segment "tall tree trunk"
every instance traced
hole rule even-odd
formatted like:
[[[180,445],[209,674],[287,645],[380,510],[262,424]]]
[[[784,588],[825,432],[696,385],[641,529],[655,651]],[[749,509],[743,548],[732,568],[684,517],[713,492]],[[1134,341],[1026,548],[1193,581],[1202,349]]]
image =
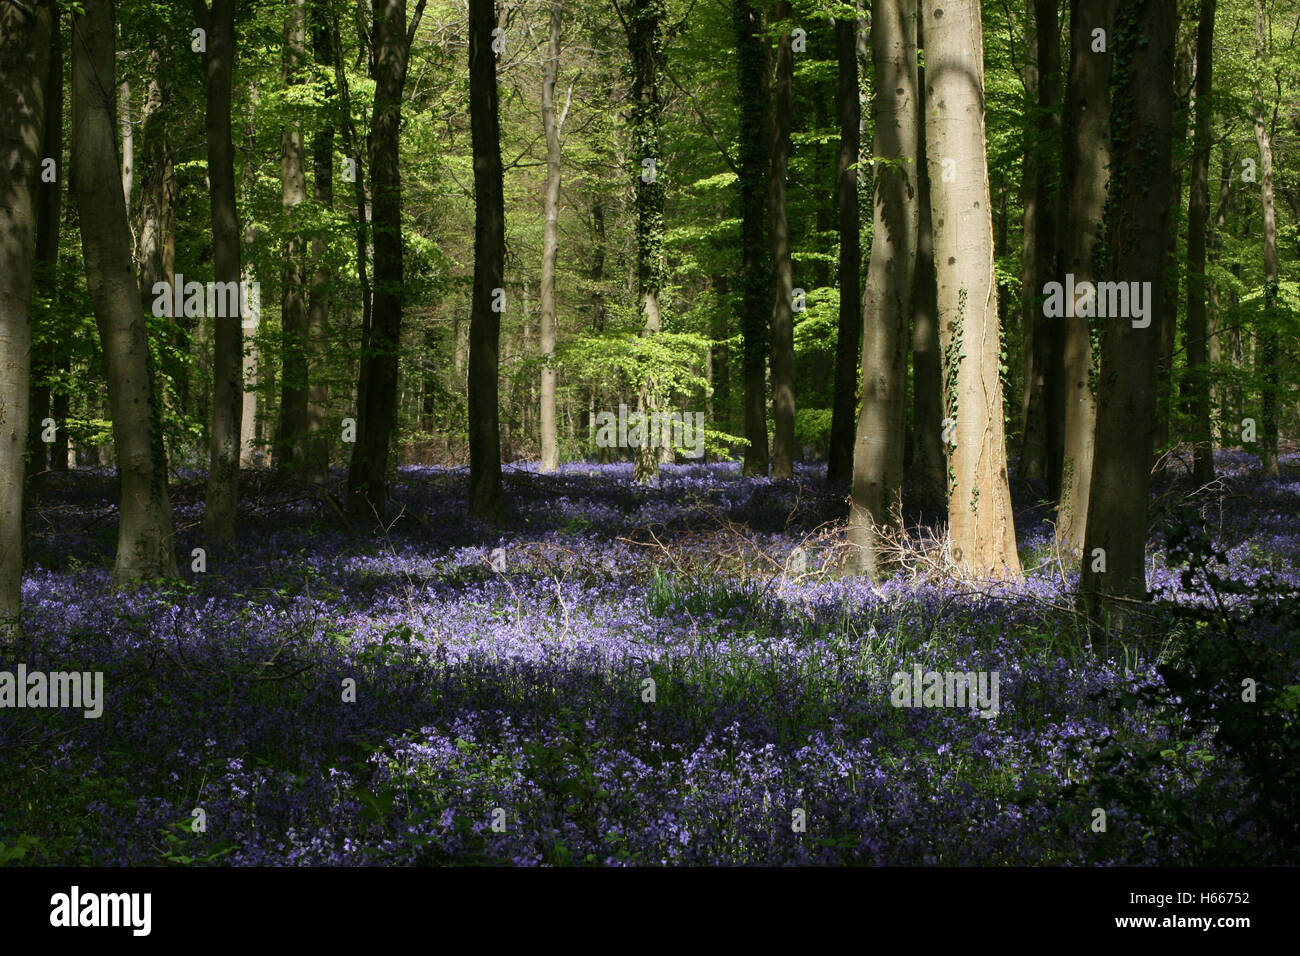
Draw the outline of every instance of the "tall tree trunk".
[[[1061,207],[1058,225],[1056,260],[1058,281],[1066,282],[1066,273],[1075,276],[1075,286],[1098,279],[1096,264],[1109,180],[1111,48],[1094,50],[1094,30],[1101,29],[1111,39],[1116,0],[1072,0],[1070,12],[1071,57],[1064,106]],[[1077,554],[1083,547],[1092,483],[1096,413],[1096,370],[1090,318],[1075,314],[1074,303],[1069,303],[1063,322],[1063,348],[1060,374],[1063,393],[1063,450],[1056,539],[1062,551]]]
[[[1227,414],[1225,388],[1219,372],[1224,355],[1223,341],[1226,333],[1222,323],[1221,289],[1219,283],[1207,279],[1209,299],[1208,366],[1211,382],[1212,417],[1215,445],[1234,444],[1237,436],[1225,428]],[[1217,265],[1220,259],[1219,250],[1224,231],[1234,169],[1238,166],[1239,153],[1230,154],[1225,150],[1221,157],[1219,190],[1213,228],[1208,235],[1207,249],[1209,261]]]
[[[1194,443],[1193,458],[1193,477],[1199,487],[1214,481],[1213,442],[1210,420],[1210,398],[1207,359],[1206,240],[1209,212],[1209,167],[1212,127],[1212,64],[1216,0],[1201,0],[1197,41],[1194,138],[1191,162],[1187,250],[1188,270],[1186,316],[1187,360]]]
[[[863,303],[862,394],[855,443],[848,539],[855,545],[858,570],[875,578],[882,571],[878,554],[880,530],[892,523],[890,512],[901,484],[903,452],[903,411],[906,394],[906,331],[915,270],[918,216],[916,202],[916,164],[918,153],[917,59],[917,8],[915,0],[891,0],[875,4],[871,34],[875,83],[873,152],[878,161],[874,179],[874,218],[870,259]]]
[[[119,100],[118,115],[121,133],[121,181],[125,203],[129,215],[134,188],[135,168],[134,143],[134,129],[131,117],[131,93],[129,79],[123,79],[118,88]]]
[[[329,392],[326,370],[329,312],[334,275],[328,261],[328,241],[318,234],[311,242],[312,270],[309,288],[307,334],[308,397],[306,418],[307,440],[306,468],[308,481],[319,484],[328,478],[330,442],[326,430],[328,414]],[[322,210],[333,210],[333,190],[335,127],[328,123],[315,134],[313,145],[313,178],[314,198]],[[311,12],[314,60],[325,75],[333,62],[332,41],[324,5],[314,5]],[[337,85],[329,84],[325,94],[332,99],[338,95]]]
[[[1058,179],[1056,175],[1059,128],[1061,60],[1057,0],[1031,0],[1034,52],[1029,70],[1036,115],[1025,156],[1026,168],[1023,255],[1023,297],[1028,373],[1025,380],[1027,407],[1020,473],[1028,478],[1046,478],[1049,499],[1058,500],[1060,493],[1064,394],[1054,361],[1062,351],[1060,322],[1044,320],[1041,293],[1055,270],[1055,258]]]
[[[152,383],[146,325],[132,264],[130,231],[121,184],[116,144],[117,129],[112,93],[115,64],[113,14],[111,0],[86,0],[83,11],[73,19],[73,187],[78,207],[88,287],[102,341],[120,486],[120,513],[117,555],[112,577],[119,584],[177,575],[160,410]]]
[[[1255,137],[1260,153],[1260,168],[1259,175],[1263,213],[1264,263],[1265,292],[1263,312],[1258,322],[1255,368],[1262,386],[1260,419],[1258,433],[1262,472],[1265,478],[1278,477],[1278,390],[1280,379],[1278,360],[1277,303],[1279,283],[1276,215],[1274,191],[1272,136],[1269,118],[1261,90],[1255,89],[1254,123]],[[1263,0],[1256,0],[1256,56],[1262,62],[1269,54],[1266,30],[1266,16]]]
[[[303,271],[304,242],[296,211],[306,199],[304,140],[300,122],[295,118],[281,131],[281,203],[289,221],[288,234],[284,240],[281,276],[281,396],[275,456],[277,470],[291,474],[300,481],[307,479],[308,377],[308,328],[307,289]],[[306,0],[290,0],[286,22],[283,56],[283,79],[287,88],[302,83],[306,55]]]
[[[47,141],[45,135],[52,30],[55,22],[53,2],[42,2],[29,9],[10,3],[0,6],[0,642],[16,629],[20,609],[24,546],[23,533],[25,461],[27,446],[31,329],[31,296],[36,249],[36,221],[43,198],[37,190],[58,190],[58,183],[39,183]]]
[[[858,168],[860,145],[860,111],[856,20],[837,19],[835,23],[838,72],[836,94],[840,136],[836,170],[837,182],[836,198],[839,221],[839,301],[831,431],[827,469],[827,482],[831,487],[847,483],[851,474],[856,417],[861,334],[860,291],[860,220],[858,196]]]
[[[1020,571],[1007,475],[990,200],[984,120],[983,49],[979,0],[927,0],[924,11],[927,64],[927,161],[929,165],[940,330],[945,359],[945,392],[955,427],[956,446],[949,451],[949,528],[953,561],[980,574],[1018,575]]]
[[[62,208],[63,156],[63,56],[58,9],[47,11],[43,6],[34,11],[36,19],[48,13],[51,17],[44,95],[43,136],[40,157],[53,159],[56,165],[56,177],[53,183],[42,182],[34,197],[36,207],[35,260],[32,281],[32,289],[45,306],[45,321],[52,321],[56,303],[60,299],[58,258]],[[47,444],[42,437],[44,419],[51,416],[51,402],[59,401],[48,381],[55,371],[67,363],[70,350],[64,342],[48,342],[39,351],[33,346],[31,361],[31,402],[28,437],[28,474],[31,492],[39,488],[39,476],[48,469],[66,469],[66,443],[62,447],[63,461],[58,460],[59,442],[66,442],[66,408],[61,417],[55,410],[56,442]],[[42,316],[38,310],[32,316],[33,331],[40,327]],[[60,391],[66,403],[66,392]]]
[[[765,316],[771,285],[766,239],[766,198],[769,169],[768,60],[761,13],[751,0],[733,0],[733,23],[736,35],[739,94],[739,179],[741,214],[741,326],[743,346],[742,368],[744,384],[744,436],[749,443],[744,455],[744,475],[768,475],[769,461],[766,403],[767,322]]]
[[[937,511],[944,506],[946,484],[944,450],[942,440],[943,388],[937,314],[931,204],[925,124],[925,69],[918,65],[917,90],[917,186],[916,203],[918,212],[916,265],[912,295],[913,411],[914,444],[907,475],[916,505],[927,511]],[[918,24],[918,47],[924,50],[924,35]]]
[[[658,175],[658,165],[662,163],[662,104],[660,92],[660,77],[664,63],[662,30],[667,10],[663,0],[635,0],[625,10],[628,46],[633,69],[632,106],[630,120],[636,176],[635,193],[637,247],[636,256],[637,287],[643,319],[643,336],[653,336],[661,330],[660,296],[664,275],[663,247],[664,237],[664,191]],[[656,480],[659,457],[658,450],[643,444],[634,450],[634,481],[651,484]],[[657,409],[660,396],[658,383],[650,376],[638,385],[637,414],[651,416]]]
[[[348,509],[359,521],[386,516],[388,458],[396,424],[400,340],[404,294],[401,212],[400,140],[401,104],[408,63],[409,46],[423,10],[422,2],[408,33],[405,0],[375,0],[373,20],[375,93],[370,149],[373,191],[372,205],[374,277],[374,298],[369,339],[362,356],[358,388],[364,408],[348,474]]]
[[[207,35],[203,64],[205,78],[207,158],[210,200],[214,239],[214,281],[238,285],[242,277],[240,235],[237,212],[231,115],[233,65],[236,54],[234,23],[234,0],[211,0],[210,13],[203,0],[194,0],[196,19]],[[243,343],[242,320],[239,316],[214,317],[214,376],[207,490],[204,530],[206,538],[215,545],[229,545],[235,540],[238,497],[241,424],[243,405]]]
[[[1107,245],[1105,273],[1111,281],[1149,283],[1147,326],[1136,328],[1128,317],[1105,319],[1099,380],[1096,442],[1080,584],[1081,607],[1093,618],[1105,610],[1122,619],[1124,602],[1145,600],[1145,548],[1148,532],[1148,505],[1155,406],[1155,366],[1161,328],[1154,314],[1165,300],[1165,245],[1172,193],[1170,188],[1174,50],[1177,24],[1176,0],[1138,0],[1118,6],[1113,37],[1110,188],[1106,214]]]
[[[175,277],[168,269],[174,266],[174,226],[177,191],[173,153],[168,135],[168,115],[171,105],[171,86],[162,75],[162,54],[156,48],[150,52],[149,61],[151,75],[147,85],[141,120],[143,141],[142,183],[137,254],[142,307],[148,312],[155,297],[153,290],[156,283],[165,283],[169,288]],[[177,383],[179,395],[189,343],[180,317],[173,316],[174,337],[165,359],[165,372]]]
[[[561,144],[560,133],[563,117],[557,119],[554,96],[559,65],[563,6],[562,0],[551,0],[550,28],[542,91],[542,113],[547,155],[547,169],[544,208],[544,230],[540,296],[541,300],[540,333],[542,360],[539,415],[542,471],[553,472],[558,465],[558,451],[556,421],[556,373],[552,360],[556,344],[556,310],[555,287],[558,240],[558,213],[561,178]]]
[[[1184,26],[1184,19],[1180,10],[1177,15],[1174,89],[1175,99],[1171,134],[1170,213],[1167,230],[1165,258],[1167,274],[1162,306],[1155,310],[1153,320],[1160,325],[1157,383],[1156,423],[1152,447],[1153,464],[1162,461],[1166,464],[1173,460],[1163,458],[1163,453],[1171,444],[1171,426],[1173,410],[1177,402],[1173,385],[1173,372],[1179,305],[1179,288],[1182,259],[1179,248],[1182,231],[1182,191],[1192,90],[1195,68],[1195,38]]]
[[[504,251],[505,230],[502,170],[499,142],[499,111],[495,56],[492,46],[496,17],[494,0],[470,0],[470,31],[469,54],[471,127],[474,164],[475,214],[475,250],[468,379],[470,467],[469,509],[472,516],[499,523],[504,517],[504,499],[501,480],[498,387],[500,314],[493,310],[494,290],[504,289]]]
[[[789,0],[777,0],[773,13],[774,20],[781,24],[773,90],[773,136],[771,156],[770,195],[771,238],[775,285],[775,299],[771,315],[771,353],[770,360],[773,401],[774,435],[772,449],[771,474],[773,478],[787,478],[793,475],[795,420],[793,273],[790,232],[787,214],[786,186],[793,115],[793,57],[790,25],[791,7]]]

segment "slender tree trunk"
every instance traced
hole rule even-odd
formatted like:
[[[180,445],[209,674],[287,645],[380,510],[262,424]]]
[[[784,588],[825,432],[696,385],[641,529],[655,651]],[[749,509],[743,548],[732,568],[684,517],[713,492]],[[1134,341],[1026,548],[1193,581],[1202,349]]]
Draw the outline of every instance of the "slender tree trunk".
[[[945,390],[957,440],[949,459],[949,531],[953,561],[975,572],[996,575],[1018,575],[1020,570],[1007,474],[991,215],[984,118],[983,45],[978,0],[927,0],[924,9],[927,64],[927,158],[930,176],[939,323],[945,358]]]
[[[405,0],[375,0],[373,23],[376,85],[370,147],[373,190],[372,207],[374,258],[374,298],[369,338],[362,356],[358,390],[364,407],[348,473],[348,510],[359,520],[385,518],[390,448],[396,425],[399,352],[404,297],[401,210],[400,142],[401,104],[408,63],[409,46],[424,6],[417,8],[416,21],[408,33]]]
[[[110,0],[86,0],[83,11],[73,19],[73,187],[77,201],[88,287],[103,346],[120,486],[119,538],[113,580],[117,584],[177,576],[159,406],[153,388],[145,320],[132,265],[130,229],[119,175],[112,81],[115,66],[113,13]]]
[[[42,182],[34,196],[36,206],[36,239],[33,290],[44,305],[44,320],[50,322],[60,295],[58,256],[62,213],[63,151],[63,57],[58,7],[48,11],[42,6],[33,11],[36,19],[48,13],[51,17],[44,95],[44,118],[41,163],[48,157],[55,162],[55,182]],[[59,442],[66,443],[66,408],[60,418],[57,409],[58,397],[48,382],[54,371],[66,363],[70,350],[65,342],[47,342],[41,349],[33,346],[31,360],[31,407],[29,415],[28,464],[29,490],[36,493],[42,480],[38,477],[48,469],[66,469],[66,444],[62,445],[63,461],[58,460]],[[42,437],[44,419],[51,416],[51,400],[56,403],[53,416],[56,424],[55,442],[47,444]],[[41,326],[42,311],[33,310],[32,319],[33,332]]]
[[[903,438],[902,415],[906,394],[906,331],[915,270],[918,216],[916,204],[916,164],[918,151],[916,0],[891,0],[875,4],[871,33],[875,83],[873,151],[878,160],[874,181],[874,222],[866,288],[863,300],[862,393],[854,451],[849,539],[856,547],[857,567],[864,573],[876,578],[882,570],[878,553],[880,529],[892,524],[891,513],[902,479]]]
[[[744,415],[744,436],[749,443],[744,456],[744,475],[768,475],[769,466],[765,372],[767,353],[765,310],[770,296],[771,281],[766,242],[766,195],[770,163],[767,48],[762,36],[763,22],[760,10],[749,0],[733,0],[733,19],[737,48],[740,125],[739,176],[741,215],[741,325],[743,345]]]
[[[1126,317],[1104,319],[1094,462],[1080,584],[1082,609],[1094,618],[1105,612],[1123,619],[1123,601],[1140,601],[1146,598],[1145,563],[1152,438],[1155,421],[1155,364],[1159,346],[1160,325],[1154,314],[1165,298],[1165,246],[1172,193],[1170,188],[1174,50],[1177,24],[1176,0],[1137,0],[1117,8],[1113,41],[1110,186],[1106,217],[1107,242],[1106,275],[1112,281],[1147,283],[1148,325],[1138,328]]]
[[[773,478],[787,478],[793,475],[795,421],[793,274],[790,232],[787,214],[786,186],[793,115],[793,58],[789,0],[778,0],[773,10],[774,20],[781,24],[773,90],[773,132],[770,185],[771,244],[775,277],[775,299],[771,315],[770,331],[772,340],[770,361],[773,399],[774,435],[772,449],[771,474]]]
[[[861,335],[860,290],[860,220],[858,196],[858,168],[860,145],[860,111],[856,20],[836,19],[835,24],[837,51],[838,77],[836,94],[840,136],[836,170],[837,182],[836,197],[839,221],[839,304],[830,445],[828,453],[827,482],[831,487],[847,483],[851,474],[856,418]]]
[[[1111,39],[1116,0],[1072,0],[1070,13],[1071,55],[1064,106],[1061,208],[1057,238],[1057,281],[1066,282],[1066,273],[1075,276],[1075,286],[1098,279],[1096,264],[1109,180],[1110,117],[1109,86],[1112,54],[1109,41],[1105,52],[1095,49],[1094,30],[1101,29]],[[1056,538],[1059,548],[1072,555],[1083,548],[1092,481],[1096,416],[1096,370],[1090,318],[1077,315],[1072,302],[1064,318],[1053,320],[1063,323],[1062,381],[1064,438]]]
[[[123,79],[118,88],[119,102],[118,113],[121,135],[121,182],[129,218],[132,197],[134,190],[135,168],[134,143],[134,129],[131,117],[131,93],[129,80]]]
[[[306,418],[307,440],[307,478],[314,483],[323,483],[328,477],[330,443],[326,430],[328,415],[329,387],[326,375],[326,359],[330,302],[334,275],[327,261],[328,241],[319,235],[312,239],[311,252],[313,266],[310,280],[307,331],[308,359],[308,397]],[[333,192],[335,128],[331,123],[317,131],[313,145],[313,176],[314,198],[322,210],[333,210]],[[326,71],[333,62],[332,41],[325,9],[319,4],[311,10],[314,58],[321,71]],[[337,87],[330,84],[326,95],[332,99],[338,95]]]
[[[917,229],[917,255],[912,295],[913,411],[914,444],[907,476],[916,504],[927,512],[943,509],[946,484],[944,450],[942,440],[943,388],[937,312],[930,188],[925,127],[925,71],[923,66],[918,68],[917,91],[917,159],[916,163],[918,224]],[[918,29],[918,47],[924,48],[923,32]]]
[[[10,3],[0,6],[0,643],[16,630],[20,607],[24,549],[23,526],[31,342],[31,298],[37,239],[37,220],[44,198],[39,190],[58,190],[58,184],[39,182],[48,143],[45,134],[50,74],[51,35],[55,21],[53,2],[40,2],[29,9]]]
[[[1224,428],[1227,413],[1225,390],[1220,372],[1221,364],[1224,360],[1221,291],[1218,283],[1207,279],[1209,294],[1209,317],[1208,360],[1211,383],[1212,418],[1216,447],[1226,444],[1235,444],[1235,437]],[[1209,261],[1217,265],[1222,235],[1224,231],[1234,169],[1238,166],[1239,153],[1230,156],[1225,149],[1221,158],[1220,181],[1213,228],[1210,232],[1207,245]]]
[[[541,372],[539,417],[540,421],[541,470],[552,473],[558,465],[558,449],[556,427],[556,372],[551,359],[556,346],[556,310],[555,287],[558,244],[558,213],[561,178],[561,148],[560,129],[563,119],[557,119],[554,96],[560,58],[563,0],[551,0],[550,28],[542,91],[542,112],[547,154],[547,169],[544,208],[544,230],[540,296],[541,300],[540,343],[543,363]]]
[[[470,31],[469,54],[471,124],[475,190],[475,251],[468,376],[470,468],[469,509],[472,516],[499,523],[504,517],[504,499],[501,480],[498,387],[500,313],[493,310],[494,290],[504,289],[504,249],[505,229],[502,172],[499,143],[499,111],[495,56],[492,46],[496,17],[494,0],[470,0]]]
[[[664,276],[663,243],[664,190],[658,175],[658,166],[662,161],[662,102],[660,92],[660,77],[664,62],[662,31],[666,8],[663,0],[636,0],[625,8],[628,45],[633,68],[632,109],[630,121],[636,170],[635,195],[637,242],[636,265],[637,286],[643,319],[643,336],[654,336],[661,330],[660,295]],[[634,481],[652,484],[657,478],[658,450],[643,444],[634,451]],[[661,386],[650,376],[638,386],[637,411],[642,416],[652,415],[658,409]]]
[[[1258,323],[1255,369],[1262,386],[1260,419],[1258,433],[1262,472],[1265,478],[1278,477],[1278,392],[1280,373],[1278,362],[1277,303],[1279,283],[1276,214],[1274,190],[1272,135],[1262,92],[1257,89],[1255,95],[1254,128],[1260,155],[1259,175],[1263,213],[1264,263],[1265,292],[1263,312]],[[1269,54],[1266,32],[1266,16],[1263,0],[1256,0],[1256,57],[1262,61]]]
[[[1210,399],[1207,359],[1206,240],[1209,212],[1209,168],[1212,128],[1212,65],[1216,0],[1201,0],[1200,5],[1196,61],[1195,120],[1188,214],[1187,260],[1188,264],[1186,318],[1187,360],[1194,442],[1193,461],[1193,476],[1197,486],[1204,486],[1214,480],[1213,437],[1210,421]]]
[[[300,481],[307,479],[308,379],[308,351],[309,323],[303,262],[304,244],[296,211],[306,200],[304,139],[300,122],[294,118],[281,132],[281,202],[289,221],[288,234],[284,240],[281,276],[281,396],[275,458],[277,470],[291,474]],[[283,78],[286,87],[300,85],[306,59],[306,0],[290,0],[285,27]]]
[[[1060,499],[1064,392],[1057,364],[1062,354],[1062,328],[1058,321],[1045,321],[1041,296],[1056,267],[1058,166],[1057,145],[1060,141],[1061,77],[1061,32],[1057,20],[1057,0],[1032,0],[1031,10],[1034,21],[1034,90],[1036,115],[1025,163],[1032,167],[1032,179],[1026,176],[1024,214],[1024,323],[1032,369],[1026,380],[1029,412],[1024,419],[1024,440],[1021,464],[1022,476],[1047,478],[1049,499]]]
[[[1171,419],[1177,401],[1173,384],[1173,369],[1180,299],[1179,288],[1182,259],[1179,248],[1182,231],[1182,188],[1195,62],[1195,38],[1185,29],[1183,16],[1179,11],[1176,30],[1175,77],[1174,84],[1175,101],[1171,131],[1170,213],[1166,237],[1165,259],[1167,274],[1163,304],[1155,310],[1153,321],[1160,325],[1157,383],[1156,423],[1152,448],[1153,463],[1172,461],[1163,457],[1163,452],[1171,446]]]
[[[237,212],[231,115],[233,66],[236,53],[234,23],[234,0],[211,0],[210,13],[203,0],[194,0],[196,18],[207,34],[203,65],[205,78],[207,158],[210,200],[214,237],[214,281],[238,285],[242,277],[240,234]],[[241,422],[243,406],[243,336],[240,316],[214,317],[214,376],[206,508],[204,524],[205,537],[214,545],[230,545],[235,539],[238,498]]]

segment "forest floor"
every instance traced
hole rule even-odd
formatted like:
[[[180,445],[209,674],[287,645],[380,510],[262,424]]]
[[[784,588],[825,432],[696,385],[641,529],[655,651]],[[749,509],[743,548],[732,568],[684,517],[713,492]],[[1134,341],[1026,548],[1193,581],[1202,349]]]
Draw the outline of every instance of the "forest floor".
[[[112,475],[85,471],[49,476],[33,507],[22,643],[3,652],[0,669],[103,672],[102,716],[56,708],[0,710],[0,862],[110,864],[711,863],[1022,864],[1298,862],[1276,831],[1258,759],[1162,703],[1162,664],[1178,663],[1200,633],[1266,643],[1274,674],[1258,673],[1260,705],[1281,738],[1294,739],[1300,652],[1294,609],[1300,562],[1300,455],[1283,456],[1282,480],[1260,480],[1253,455],[1222,453],[1217,484],[1194,494],[1177,474],[1156,481],[1151,556],[1157,601],[1127,636],[1088,635],[1071,603],[1078,567],[1052,557],[1049,517],[1030,486],[1015,489],[1024,581],[1008,584],[951,578],[936,542],[912,547],[895,576],[878,586],[838,572],[835,526],[847,509],[810,466],[788,481],[740,478],[737,465],[667,466],[657,489],[632,486],[629,465],[571,465],[548,477],[529,467],[507,469],[508,525],[496,529],[467,519],[465,469],[401,468],[387,529],[350,529],[323,499],[263,473],[246,474],[237,551],[206,554],[206,571],[190,569],[201,540],[202,475],[185,474],[173,488],[181,582],[121,592],[109,585],[116,530]],[[917,671],[973,673],[986,682],[982,708],[896,705]],[[1165,548],[1168,533],[1199,517],[1225,559],[1184,580]]]

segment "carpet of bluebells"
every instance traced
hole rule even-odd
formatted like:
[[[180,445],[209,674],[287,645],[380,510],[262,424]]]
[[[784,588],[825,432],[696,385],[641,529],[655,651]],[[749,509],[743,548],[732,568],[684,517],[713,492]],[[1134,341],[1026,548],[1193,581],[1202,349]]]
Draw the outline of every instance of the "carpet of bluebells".
[[[203,475],[182,473],[173,488],[181,582],[116,592],[109,580],[117,527],[112,474],[83,471],[50,477],[33,507],[22,644],[6,649],[4,667],[105,672],[104,715],[88,720],[77,710],[0,710],[0,862],[71,864],[377,865],[402,864],[1146,864],[1191,861],[1197,833],[1214,833],[1223,859],[1288,862],[1247,816],[1254,791],[1209,731],[1181,731],[1137,696],[1171,646],[1170,633],[1092,642],[1071,608],[1078,569],[1052,559],[1050,514],[1029,486],[1015,488],[1024,581],[983,585],[898,575],[879,584],[835,573],[795,575],[710,561],[732,545],[737,527],[779,568],[809,534],[847,512],[811,465],[787,481],[742,478],[735,464],[665,466],[657,488],[633,485],[629,465],[572,464],[549,476],[528,465],[507,469],[508,523],[494,528],[466,517],[466,470],[403,467],[392,489],[394,508],[386,528],[350,528],[320,497],[256,472],[246,477],[237,550],[208,554],[205,573],[191,571],[190,550],[201,545]],[[1193,499],[1241,582],[1269,573],[1295,586],[1300,545],[1300,456],[1284,456],[1281,480],[1262,481],[1253,455],[1220,454],[1220,482]],[[961,709],[892,707],[890,676],[913,668],[1000,673],[1000,713],[989,719]],[[1125,764],[1098,766],[1098,755],[1117,742],[1168,757],[1142,766],[1143,786],[1182,807],[1176,823],[1104,792]],[[1165,564],[1159,532],[1153,536],[1151,583],[1166,603],[1207,601]],[[1190,490],[1177,474],[1156,482],[1155,516]]]

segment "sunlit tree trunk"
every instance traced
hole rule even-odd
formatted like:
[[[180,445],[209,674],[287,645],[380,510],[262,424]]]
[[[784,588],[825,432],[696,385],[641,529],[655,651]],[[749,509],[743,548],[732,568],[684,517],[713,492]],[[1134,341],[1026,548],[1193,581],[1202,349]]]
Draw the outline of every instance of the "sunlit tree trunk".
[[[856,547],[858,569],[874,578],[879,572],[879,530],[889,525],[902,479],[903,449],[903,411],[906,394],[907,323],[914,278],[918,221],[916,171],[918,149],[917,50],[917,8],[915,0],[892,0],[875,4],[871,33],[875,83],[873,152],[877,160],[874,181],[874,216],[871,251],[862,312],[863,326],[861,400],[854,450],[849,539]]]
[[[945,372],[945,394],[951,419],[955,419],[955,445],[949,453],[949,528],[952,560],[977,573],[1018,576],[1020,570],[1007,474],[990,199],[984,120],[983,55],[980,9],[978,0],[926,0],[923,10],[926,45],[927,160],[930,179],[938,311]]]
[[[772,478],[787,478],[793,475],[795,419],[793,276],[790,230],[787,214],[786,184],[793,117],[793,59],[790,17],[792,9],[788,0],[778,0],[773,11],[774,21],[781,23],[773,91],[773,131],[770,185],[771,244],[775,277],[775,293],[770,325],[771,339],[770,363],[773,400],[774,435],[772,449],[771,474]]]
[[[558,244],[558,214],[561,179],[561,127],[564,117],[557,118],[554,96],[560,57],[563,4],[560,0],[552,0],[547,58],[545,62],[542,92],[542,113],[547,156],[547,169],[544,208],[544,230],[540,296],[540,346],[543,362],[541,372],[539,417],[540,421],[541,467],[544,472],[553,472],[558,464],[558,451],[556,421],[556,372],[551,357],[556,347],[556,304],[555,287]]]
[[[1258,324],[1255,370],[1262,388],[1258,436],[1263,476],[1271,478],[1278,476],[1278,388],[1280,380],[1278,360],[1277,303],[1279,282],[1277,240],[1277,227],[1274,189],[1272,134],[1262,92],[1257,89],[1255,93],[1254,132],[1260,155],[1259,174],[1263,215],[1264,265],[1265,292],[1263,312]],[[1266,31],[1266,16],[1263,0],[1256,0],[1256,57],[1262,61],[1269,54]]]

